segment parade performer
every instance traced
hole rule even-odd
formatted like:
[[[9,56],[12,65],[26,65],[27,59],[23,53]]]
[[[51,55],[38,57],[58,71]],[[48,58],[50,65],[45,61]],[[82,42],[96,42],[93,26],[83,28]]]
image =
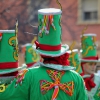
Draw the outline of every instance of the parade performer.
[[[67,53],[68,47],[69,49],[68,45],[62,45],[61,42],[61,34],[62,36],[61,29],[61,16],[62,12],[60,9],[50,8],[45,8],[47,9],[42,9],[38,10],[39,31],[38,37],[38,41],[35,42],[36,46],[36,48],[34,48],[41,56],[43,60],[40,62],[40,66],[30,68],[25,70],[25,69],[20,73],[17,76],[12,82],[6,89],[4,92],[0,93],[0,100],[44,100],[88,100],[83,80],[81,76],[73,70],[75,68],[71,66],[69,66],[69,62],[68,57],[69,59],[69,54]],[[9,90],[9,94],[8,92]]]
[[[21,46],[22,55],[24,58],[25,63],[29,69],[30,68],[38,65],[38,63],[40,60],[40,56],[32,47],[34,43],[34,40],[35,42],[37,38],[35,36],[34,39],[33,38],[32,43],[28,43],[24,45]]]
[[[99,58],[97,54],[97,50],[96,39],[96,34],[90,33],[86,34],[82,34],[81,38],[82,46],[82,55],[81,64],[83,71],[83,73],[81,75],[83,76],[85,83],[85,84],[87,91],[89,100],[100,100],[100,76],[94,72],[96,72],[96,66],[97,62],[100,62]]]
[[[31,73],[32,73],[31,83],[31,87],[30,94],[31,92],[30,99],[33,100],[33,99],[36,100],[87,100],[87,96],[86,93],[85,88],[82,77],[79,74],[72,70],[74,67],[69,66],[69,62],[68,57],[69,59],[69,53],[68,55],[67,51],[69,47],[68,45],[62,45],[61,42],[61,34],[62,36],[61,29],[61,16],[62,12],[60,9],[50,8],[45,8],[47,9],[42,9],[38,10],[39,31],[38,37],[38,41],[35,42],[36,46],[36,51],[40,54],[43,59],[43,62],[40,62],[40,66],[36,68],[31,69],[30,72]]]
[[[78,49],[73,49],[73,48],[75,44],[75,42],[73,42],[70,47],[69,49],[71,49],[67,52],[69,53],[69,58],[70,66],[74,66],[75,67],[75,71],[80,74],[82,73],[81,63],[79,55]]]
[[[24,65],[20,67],[19,68],[18,61],[18,46],[17,35],[18,31],[17,27],[18,23],[16,23],[16,30],[0,30],[0,37],[1,35],[0,40],[0,100],[26,100],[25,97],[26,99],[25,95],[27,95],[27,93],[23,94],[24,88],[22,92],[21,90],[16,88],[16,87],[18,84],[19,82],[21,85],[21,81],[20,81],[21,78],[21,80],[25,77],[22,76],[28,71],[24,68],[26,68],[26,65]],[[20,76],[21,76],[20,79],[19,80],[19,76],[18,78],[19,74],[19,70],[20,71],[22,70],[22,72],[20,72]],[[23,99],[20,98],[25,98]],[[24,74],[21,74],[22,73]],[[28,99],[28,96],[27,97]]]

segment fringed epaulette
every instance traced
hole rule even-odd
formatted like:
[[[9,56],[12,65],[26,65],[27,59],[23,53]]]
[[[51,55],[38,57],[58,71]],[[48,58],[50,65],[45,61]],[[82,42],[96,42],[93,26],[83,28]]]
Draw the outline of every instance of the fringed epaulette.
[[[18,84],[22,85],[22,82],[25,76],[25,75],[28,71],[28,69],[23,69],[25,70],[21,70],[17,75],[16,78],[16,82],[15,86],[16,88]]]

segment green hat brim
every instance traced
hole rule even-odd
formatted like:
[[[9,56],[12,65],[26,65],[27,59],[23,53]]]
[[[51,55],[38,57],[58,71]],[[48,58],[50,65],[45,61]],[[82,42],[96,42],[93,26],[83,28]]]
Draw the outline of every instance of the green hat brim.
[[[96,60],[89,60],[81,59],[81,62],[96,62],[96,63],[100,62],[100,59]]]
[[[0,74],[6,74],[18,71],[23,69],[27,67],[24,63],[21,67],[9,69],[4,69],[0,70]]]
[[[34,50],[40,54],[47,56],[55,57],[65,54],[66,52],[69,48],[69,46],[67,45],[62,45],[61,48],[61,50],[57,51],[46,51],[34,48],[36,47],[34,46],[33,45]]]
[[[41,66],[50,68],[55,69],[60,71],[63,70],[75,70],[75,67],[71,66],[66,66],[54,64],[45,64],[41,62],[40,63]]]

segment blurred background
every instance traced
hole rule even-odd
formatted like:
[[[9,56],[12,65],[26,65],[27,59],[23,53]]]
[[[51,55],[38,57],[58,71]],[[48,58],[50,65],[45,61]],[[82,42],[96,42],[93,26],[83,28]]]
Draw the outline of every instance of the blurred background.
[[[75,50],[76,48],[80,49],[81,47],[80,43],[81,43],[80,35],[82,34],[82,31],[85,26],[88,25],[88,27],[85,33],[93,33],[97,34],[98,51],[98,55],[100,58],[100,0],[59,0],[62,6],[62,12],[63,10],[62,17],[62,22],[61,20],[62,28],[62,43],[65,44],[72,45],[70,44],[74,41],[76,41]],[[55,8],[59,8],[59,6],[56,2],[56,0],[0,0],[0,30],[14,29],[15,27],[15,23],[17,18],[19,23],[18,29],[19,29],[18,35],[19,45],[19,49],[23,44],[28,43],[30,43],[34,37],[34,35],[26,33],[27,32],[35,34],[38,34],[38,29],[37,27],[33,27],[30,25],[37,26],[38,26],[38,9],[40,9],[50,7]],[[20,52],[19,59],[19,65],[20,65],[24,62],[23,57]]]

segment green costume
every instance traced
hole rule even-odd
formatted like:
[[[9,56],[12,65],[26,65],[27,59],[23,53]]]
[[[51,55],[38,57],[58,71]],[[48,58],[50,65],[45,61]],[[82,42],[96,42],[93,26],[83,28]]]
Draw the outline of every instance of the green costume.
[[[26,64],[28,68],[33,67],[37,65],[40,59],[40,57],[38,53],[32,48],[32,44],[30,43],[26,43],[28,44],[22,45],[22,52],[24,56],[24,58],[25,64]]]
[[[59,86],[59,91],[57,96],[56,99],[59,100],[68,100],[66,99],[71,100],[87,100],[86,91],[85,93],[83,81],[81,77],[74,71],[69,71],[71,70],[65,71],[60,71],[54,70],[50,68],[46,68],[43,66],[38,67],[40,68],[35,68],[31,70],[32,76],[32,80],[34,80],[33,84],[31,84],[31,91],[29,91],[33,94],[30,95],[30,100],[32,100],[34,97],[34,100],[51,100],[52,97],[53,99],[54,89],[55,87],[55,91],[56,93],[56,89],[57,89],[55,85],[54,85],[57,80],[57,78],[61,77],[60,82],[58,88]],[[63,76],[62,74],[63,72]],[[54,76],[54,80],[53,78]]]
[[[97,55],[97,51],[96,38],[96,34],[83,34],[81,38],[82,42],[82,59],[81,60],[82,64],[90,62],[96,62],[94,63],[100,62],[100,60]],[[93,82],[95,85],[90,91],[87,86],[87,85],[91,87],[90,85],[92,84],[92,80],[91,83],[85,81],[86,86],[89,99],[90,100],[100,100],[100,76],[94,73],[94,78]],[[83,76],[84,80],[86,80],[90,78],[92,76],[90,75],[84,75],[84,74],[83,72]],[[84,72],[84,70],[82,71]]]
[[[18,73],[18,71],[22,70],[22,69],[26,68],[26,65],[24,65],[20,67],[18,65],[18,48],[17,33],[17,23],[16,26],[16,30],[0,30],[0,100],[19,100],[16,97],[17,92],[18,94],[17,90],[15,93],[13,90],[14,88],[13,81]],[[12,84],[10,84],[11,82],[12,80]],[[22,77],[21,77],[22,79],[24,78]],[[17,84],[16,82],[15,85]],[[12,94],[14,93],[14,95]],[[12,96],[13,95],[13,98]]]
[[[83,34],[81,38],[82,44],[81,43],[82,47],[82,57],[81,61],[84,62],[100,62],[100,59],[98,59],[97,50],[96,38],[96,34]]]
[[[2,37],[0,41],[0,74],[6,74],[14,72],[20,70],[24,68],[24,66],[22,67],[18,67],[18,46],[17,35],[16,30],[0,30],[0,35],[1,33]]]
[[[54,64],[41,62],[39,67],[31,68],[27,70],[24,70],[20,73],[18,75],[12,82],[12,83],[8,85],[8,86],[4,92],[0,93],[0,100],[42,100],[83,100],[87,100],[86,92],[85,89],[83,81],[80,75],[71,69],[73,69],[75,68],[67,65],[55,64]],[[61,12],[63,12],[59,9],[55,9],[51,8],[52,9],[42,9],[38,11],[39,17],[39,39],[39,44],[38,42],[34,42],[36,43],[36,51],[37,51],[43,56],[56,57],[60,57],[58,58],[65,56],[66,52],[68,49],[68,45],[61,45],[61,28],[60,24],[61,20]]]
[[[69,57],[70,65],[75,67],[76,69],[74,70],[80,74],[81,72],[82,74],[81,63],[79,57],[78,50],[79,49],[74,49],[67,52],[70,54]]]
[[[6,87],[3,87],[3,85],[0,85],[0,90],[1,88],[6,90],[2,92],[1,90],[0,95],[0,100],[30,100],[29,97],[29,91],[28,91],[30,87],[29,86],[30,82],[30,78],[31,78],[29,73],[26,73],[27,77],[26,76],[24,80],[22,85],[19,81],[18,85],[17,82],[18,80],[15,78],[7,80],[6,78],[4,83],[7,83],[8,81],[12,83],[7,84]],[[2,81],[3,83],[4,78]]]
[[[34,81],[31,87],[31,92],[32,94],[30,98],[34,98],[36,100],[74,100],[87,100],[87,97],[83,81],[81,77],[81,76],[74,71],[71,71],[75,68],[67,65],[48,63],[41,62],[39,67],[31,69],[32,76],[32,80],[34,80]],[[39,29],[39,33],[38,42],[34,42],[36,43],[36,51],[40,53],[44,58],[45,55],[49,59],[50,56],[52,58],[50,59],[57,57],[61,57],[65,54],[69,47],[67,46],[69,45],[61,45],[61,11],[60,9],[56,9],[51,8],[47,9],[42,9],[38,11]],[[38,92],[35,92],[36,91]]]
[[[52,95],[54,91],[53,86],[50,90],[48,89],[49,87],[47,89],[46,87],[53,83],[52,79],[47,72],[47,70],[52,70],[53,73],[53,70],[49,68],[46,68],[43,66],[35,68],[32,69],[29,69],[25,76],[24,81],[23,79],[22,85],[18,84],[16,87],[16,79],[13,80],[11,84],[9,84],[4,92],[0,93],[0,100],[34,100],[32,99],[37,100],[49,100],[51,99],[51,95]],[[68,71],[70,70],[66,71],[60,81],[60,82],[62,86],[60,88],[57,98],[57,100],[87,100],[86,94],[84,90],[84,87],[82,78],[74,71]],[[63,86],[66,85],[66,94],[65,91],[63,90]],[[44,89],[42,89],[42,85],[45,85]],[[59,71],[59,75],[58,77],[62,76],[61,75]],[[46,83],[47,80],[50,83]],[[46,89],[48,90],[46,92],[45,88]],[[44,83],[42,83],[43,80]],[[54,71],[56,71],[55,69]],[[41,86],[40,85],[41,82]],[[70,96],[71,95],[73,96]]]

